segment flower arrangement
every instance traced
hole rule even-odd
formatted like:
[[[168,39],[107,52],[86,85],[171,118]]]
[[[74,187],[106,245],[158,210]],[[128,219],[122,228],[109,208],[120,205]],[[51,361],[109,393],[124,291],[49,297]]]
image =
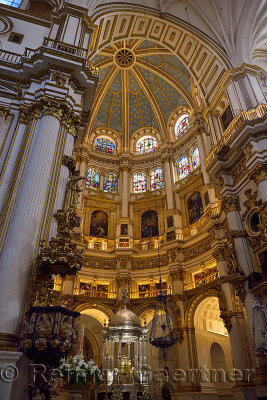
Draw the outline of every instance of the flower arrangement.
[[[149,388],[150,387],[146,387],[143,392],[142,395],[142,396],[141,400],[153,400],[154,397],[153,396]]]
[[[97,365],[96,366],[93,360],[85,361],[82,355],[76,355],[74,356],[69,356],[66,360],[61,358],[59,367],[56,369],[56,373],[59,378],[65,378],[68,383],[77,384],[82,386],[88,382],[94,381],[99,385],[101,377],[101,372]]]
[[[123,394],[121,389],[119,388],[121,387],[116,387],[113,391],[112,393],[111,400],[123,400]]]

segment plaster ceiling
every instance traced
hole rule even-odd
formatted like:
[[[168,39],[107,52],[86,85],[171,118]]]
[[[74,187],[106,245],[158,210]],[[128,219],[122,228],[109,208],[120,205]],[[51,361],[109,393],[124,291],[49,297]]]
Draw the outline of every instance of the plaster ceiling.
[[[90,130],[101,127],[106,127],[114,130],[120,135],[124,134],[130,136],[140,128],[152,126],[164,135],[169,117],[176,108],[183,105],[192,106],[191,87],[191,78],[187,69],[177,57],[171,54],[169,50],[151,41],[139,39],[135,40],[131,39],[109,44],[95,55],[91,60],[92,64],[100,68],[99,84],[97,88],[89,126]]]

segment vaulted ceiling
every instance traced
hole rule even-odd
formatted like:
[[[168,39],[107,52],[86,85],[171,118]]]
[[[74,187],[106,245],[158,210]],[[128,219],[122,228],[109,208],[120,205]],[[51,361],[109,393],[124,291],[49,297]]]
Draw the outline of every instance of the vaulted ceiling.
[[[132,39],[113,43],[103,48],[90,60],[92,64],[100,68],[99,82],[96,93],[89,124],[90,130],[100,127],[106,127],[114,130],[121,135],[129,137],[140,128],[152,126],[164,135],[169,117],[176,108],[183,105],[193,107],[193,103],[191,95],[191,77],[186,67],[167,49],[162,46],[151,41],[139,39]]]

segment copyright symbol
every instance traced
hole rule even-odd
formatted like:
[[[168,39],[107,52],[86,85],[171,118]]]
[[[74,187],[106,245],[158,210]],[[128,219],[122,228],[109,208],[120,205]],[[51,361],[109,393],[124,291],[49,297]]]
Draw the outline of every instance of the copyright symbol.
[[[19,374],[18,370],[16,366],[12,364],[6,364],[1,368],[0,373],[1,379],[5,382],[13,382],[17,380]]]

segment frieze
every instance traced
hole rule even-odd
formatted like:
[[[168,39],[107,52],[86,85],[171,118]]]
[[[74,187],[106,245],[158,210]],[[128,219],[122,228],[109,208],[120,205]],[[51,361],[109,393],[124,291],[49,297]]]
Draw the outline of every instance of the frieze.
[[[233,239],[238,238],[246,238],[247,236],[247,232],[244,230],[229,230],[228,232],[229,236]]]
[[[242,177],[246,174],[248,169],[247,169],[246,165],[245,160],[242,160],[233,171],[232,174],[233,179],[234,183],[235,184],[239,182]]]
[[[215,236],[215,232],[211,232],[209,237],[205,240],[204,241],[199,243],[193,247],[184,251],[184,261],[187,261],[196,257],[210,250],[211,248],[211,244],[214,240]]]
[[[84,256],[84,266],[90,268],[96,269],[111,270],[115,270],[117,265],[117,262],[115,258],[114,259],[110,259],[99,257]]]
[[[133,270],[149,269],[150,268],[164,267],[164,266],[168,265],[168,256],[166,255],[162,255],[164,256],[157,257],[143,258],[139,260],[132,260],[131,264]]]

